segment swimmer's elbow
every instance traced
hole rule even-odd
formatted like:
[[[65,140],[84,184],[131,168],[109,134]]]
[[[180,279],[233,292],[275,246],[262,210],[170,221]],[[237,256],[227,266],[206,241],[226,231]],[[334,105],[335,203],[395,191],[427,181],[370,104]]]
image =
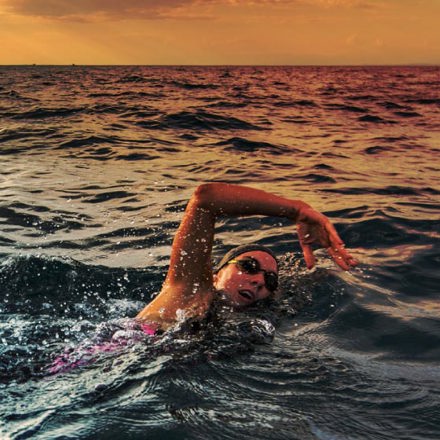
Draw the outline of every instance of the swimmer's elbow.
[[[215,199],[217,187],[222,184],[216,183],[206,183],[198,186],[193,193],[192,200],[197,206],[208,209],[212,207],[212,203]]]

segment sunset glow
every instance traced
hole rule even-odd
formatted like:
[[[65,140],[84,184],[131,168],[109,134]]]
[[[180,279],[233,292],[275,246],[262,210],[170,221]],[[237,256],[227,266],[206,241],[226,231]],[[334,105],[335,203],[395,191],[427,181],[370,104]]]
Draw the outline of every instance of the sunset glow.
[[[438,22],[440,15],[440,1],[433,0],[224,0],[84,0],[0,0],[0,38],[2,42],[0,64],[209,64],[280,64],[284,65],[375,64],[440,64],[440,33]]]

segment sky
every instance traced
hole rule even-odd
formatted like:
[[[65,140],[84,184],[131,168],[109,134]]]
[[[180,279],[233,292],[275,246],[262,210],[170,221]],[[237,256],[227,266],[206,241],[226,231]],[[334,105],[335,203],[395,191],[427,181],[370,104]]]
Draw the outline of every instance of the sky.
[[[0,64],[79,64],[202,65],[345,65],[440,64],[440,0],[0,0]]]

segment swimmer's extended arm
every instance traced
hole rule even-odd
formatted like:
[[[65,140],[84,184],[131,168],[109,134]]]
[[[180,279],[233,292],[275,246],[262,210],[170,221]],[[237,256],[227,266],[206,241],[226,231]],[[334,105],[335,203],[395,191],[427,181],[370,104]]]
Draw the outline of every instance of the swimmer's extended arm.
[[[263,215],[288,218],[296,223],[300,242],[308,268],[313,268],[315,261],[311,247],[314,243],[326,248],[337,264],[346,271],[357,263],[344,248],[344,245],[333,226],[327,218],[302,201],[283,198],[257,189],[236,185],[220,183],[201,184],[195,191],[188,204],[182,221],[173,242],[169,271],[160,294],[139,314],[137,318],[154,321],[171,322],[176,321],[176,311],[179,309],[189,311],[192,316],[200,316],[207,310],[213,297],[213,279],[211,261],[215,221],[218,216],[231,216]]]

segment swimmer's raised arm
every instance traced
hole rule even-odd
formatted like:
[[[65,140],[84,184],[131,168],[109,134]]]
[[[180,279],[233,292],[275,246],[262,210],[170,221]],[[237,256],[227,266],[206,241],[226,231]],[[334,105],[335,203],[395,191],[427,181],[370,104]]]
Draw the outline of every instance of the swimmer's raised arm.
[[[221,183],[201,184],[194,192],[187,206],[182,220],[173,242],[169,270],[160,294],[138,315],[139,319],[165,323],[176,321],[176,311],[179,309],[187,311],[192,316],[202,316],[209,307],[214,295],[211,255],[214,234],[215,220],[220,216],[235,216],[262,215],[289,218],[296,223],[300,242],[308,269],[315,265],[311,244],[327,248],[330,255],[342,269],[347,270],[357,263],[345,249],[344,245],[333,226],[327,218],[300,200],[291,200],[260,190],[243,186]]]
[[[264,191],[248,187],[222,183],[203,184],[197,188],[193,196],[198,207],[207,211],[212,215],[211,222],[221,215],[232,216],[261,215],[290,218],[297,226],[297,230],[306,263],[309,269],[315,265],[315,259],[313,255],[311,245],[315,244],[326,249],[337,264],[344,270],[348,270],[351,266],[355,266],[356,262],[345,249],[343,242],[327,217],[315,210],[309,205],[303,201],[286,199]]]

